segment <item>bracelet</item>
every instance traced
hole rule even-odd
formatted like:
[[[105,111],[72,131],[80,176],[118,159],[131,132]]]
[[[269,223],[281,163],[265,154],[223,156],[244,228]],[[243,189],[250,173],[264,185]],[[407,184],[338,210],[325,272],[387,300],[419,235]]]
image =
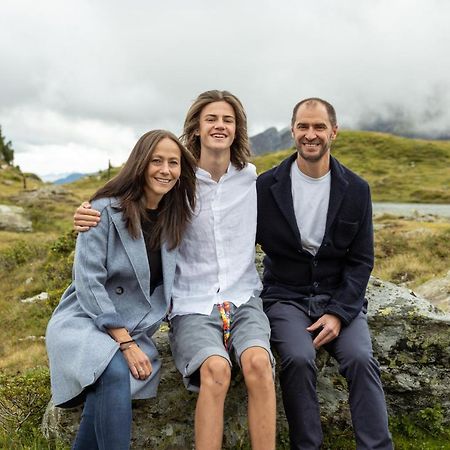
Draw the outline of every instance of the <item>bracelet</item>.
[[[130,343],[125,347],[120,346],[119,348],[122,352],[126,350],[127,350],[134,345],[138,346],[138,344],[133,341],[133,342]]]
[[[127,341],[121,342],[119,342],[119,345],[133,343],[131,342],[135,342],[134,339],[132,339]]]

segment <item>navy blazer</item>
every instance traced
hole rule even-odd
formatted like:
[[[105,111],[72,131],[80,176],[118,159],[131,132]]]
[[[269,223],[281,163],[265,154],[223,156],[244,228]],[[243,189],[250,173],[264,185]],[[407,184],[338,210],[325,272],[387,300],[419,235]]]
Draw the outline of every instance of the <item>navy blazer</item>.
[[[257,180],[258,209],[257,241],[265,253],[262,297],[266,304],[278,300],[296,300],[313,295],[326,294],[331,297],[325,312],[339,316],[345,326],[362,310],[365,303],[365,292],[374,261],[372,213],[370,190],[367,182],[338,162],[335,158],[331,157],[331,182],[329,206],[327,214],[326,227],[322,243],[315,257],[302,248],[300,232],[297,225],[292,199],[290,169],[297,156],[296,152],[278,166],[260,175]]]

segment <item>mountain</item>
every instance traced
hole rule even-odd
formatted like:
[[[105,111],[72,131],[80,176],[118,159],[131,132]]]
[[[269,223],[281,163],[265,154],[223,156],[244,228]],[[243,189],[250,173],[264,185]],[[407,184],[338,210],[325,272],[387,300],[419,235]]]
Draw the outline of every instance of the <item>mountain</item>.
[[[55,184],[61,184],[70,183],[75,181],[87,175],[88,174],[80,173],[71,173],[64,177],[58,179],[53,182]]]
[[[289,126],[279,131],[274,127],[272,127],[250,138],[250,144],[253,154],[258,155],[283,149],[289,148],[293,146],[293,142]]]
[[[50,174],[44,175],[41,177],[44,181],[49,182],[56,184],[61,184],[70,183],[79,179],[87,175],[88,174],[75,172],[76,173],[68,173]]]

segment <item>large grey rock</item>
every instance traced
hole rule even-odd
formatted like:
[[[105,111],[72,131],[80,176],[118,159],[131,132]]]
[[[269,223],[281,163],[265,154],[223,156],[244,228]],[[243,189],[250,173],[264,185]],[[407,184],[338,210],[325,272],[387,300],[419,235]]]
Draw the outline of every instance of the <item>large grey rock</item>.
[[[57,185],[47,185],[39,188],[24,190],[12,198],[20,205],[31,206],[38,204],[42,205],[43,204],[55,202],[66,202],[71,199],[72,195],[70,191],[61,186]]]
[[[448,271],[445,277],[439,278],[434,278],[421,285],[414,289],[414,291],[431,302],[434,305],[446,312],[450,313],[450,271]]]
[[[450,315],[442,313],[427,301],[411,294],[408,290],[373,278],[369,285],[367,295],[369,302],[369,322],[372,334],[374,351],[380,363],[389,412],[392,416],[415,413],[428,407],[441,406],[444,417],[450,422]],[[181,379],[172,362],[165,330],[155,336],[163,358],[163,373],[158,399],[135,402],[133,424],[133,448],[162,450],[173,449],[193,449],[193,421],[196,395],[187,392],[182,385]],[[330,427],[348,425],[350,418],[345,381],[338,373],[336,363],[324,351],[320,351],[318,357],[318,388],[325,433]],[[246,394],[241,375],[237,373],[230,388],[225,411],[225,449],[238,449],[248,442],[246,415]],[[43,430],[47,436],[59,438],[68,442],[73,438],[79,419],[79,410],[61,410],[50,404],[44,417]],[[278,434],[285,435],[287,429],[278,390]]]
[[[22,207],[7,205],[0,205],[0,230],[11,231],[27,232],[32,231],[32,222],[25,216],[25,212]]]

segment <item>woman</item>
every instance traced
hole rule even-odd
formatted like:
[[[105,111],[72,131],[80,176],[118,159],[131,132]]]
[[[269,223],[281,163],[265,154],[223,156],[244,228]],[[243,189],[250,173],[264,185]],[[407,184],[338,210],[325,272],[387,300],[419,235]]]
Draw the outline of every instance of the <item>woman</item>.
[[[100,222],[91,231],[80,234],[77,240],[72,283],[64,294],[48,325],[46,340],[50,366],[53,401],[59,407],[72,407],[85,401],[82,420],[72,449],[129,449],[131,434],[131,398],[148,398],[156,395],[160,364],[157,351],[151,337],[168,311],[175,268],[175,256],[184,230],[190,219],[195,200],[195,163],[193,158],[172,133],[160,130],[145,133],[137,143],[119,174],[97,191],[91,199],[93,207],[101,212]]]

